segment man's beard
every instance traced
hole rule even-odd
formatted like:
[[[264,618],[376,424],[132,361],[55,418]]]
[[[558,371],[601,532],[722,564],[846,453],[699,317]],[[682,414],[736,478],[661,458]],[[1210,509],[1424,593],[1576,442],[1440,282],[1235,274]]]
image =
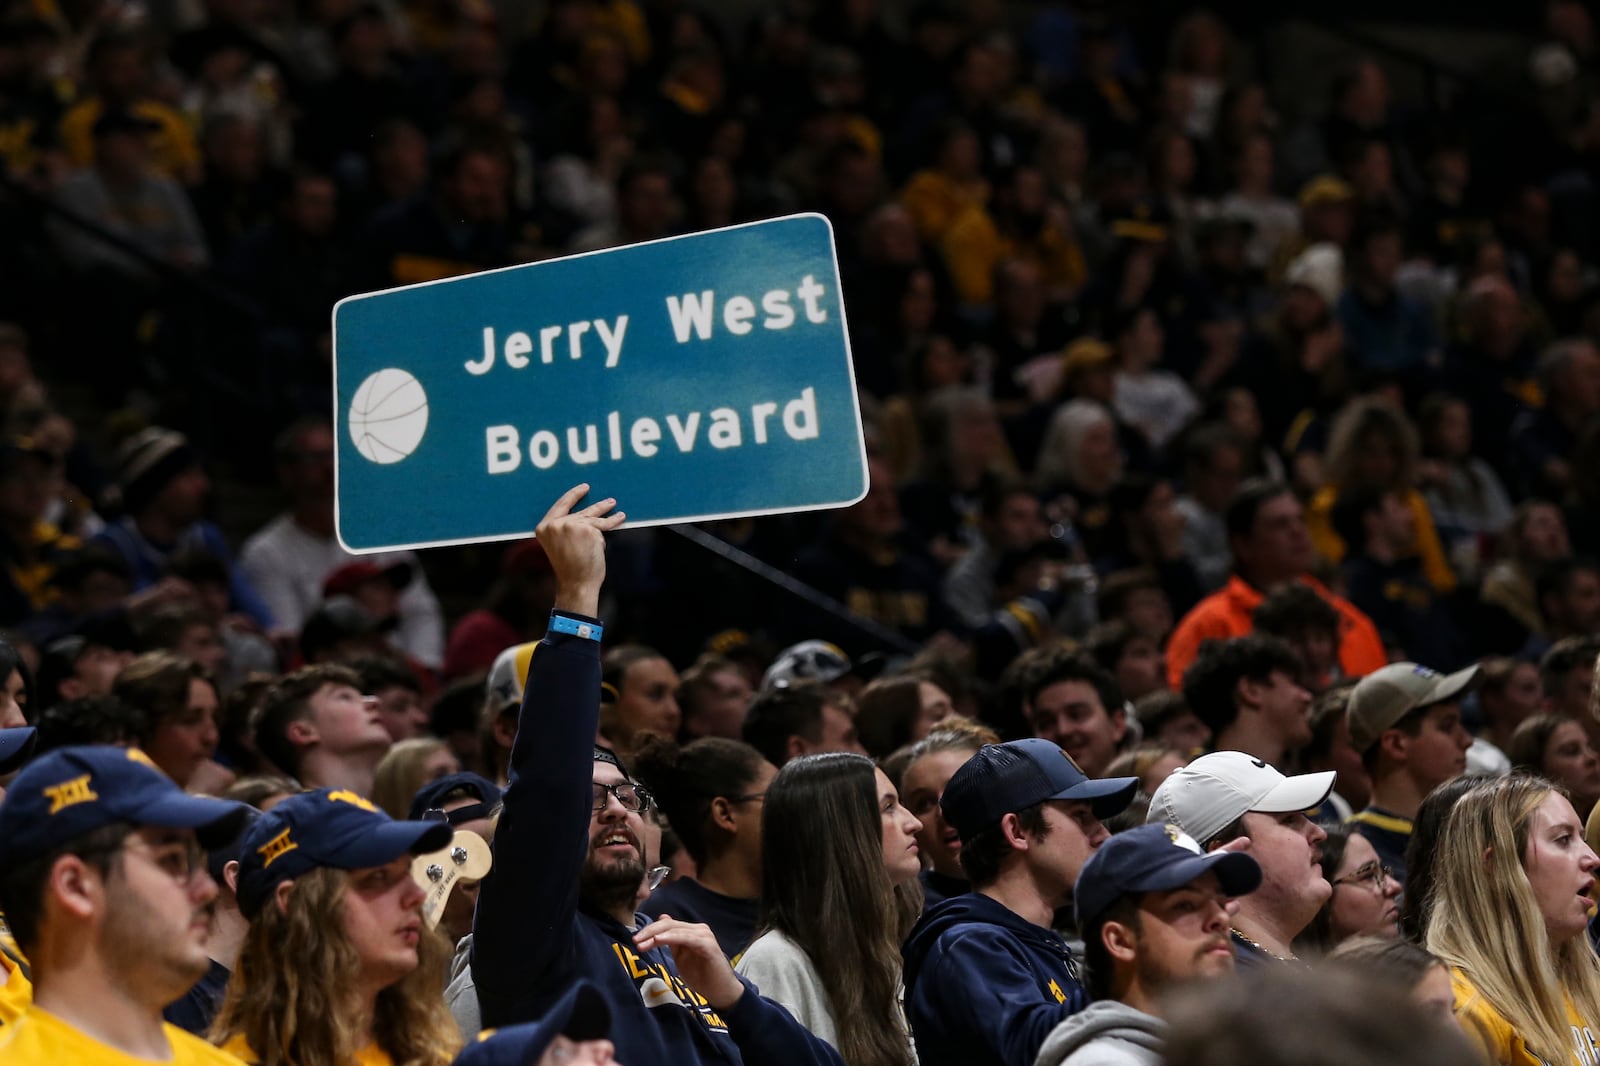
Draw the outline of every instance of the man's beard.
[[[643,862],[637,851],[625,859],[600,859],[591,852],[580,874],[580,900],[586,909],[608,914],[624,906],[632,910],[635,899],[638,895],[645,873]]]

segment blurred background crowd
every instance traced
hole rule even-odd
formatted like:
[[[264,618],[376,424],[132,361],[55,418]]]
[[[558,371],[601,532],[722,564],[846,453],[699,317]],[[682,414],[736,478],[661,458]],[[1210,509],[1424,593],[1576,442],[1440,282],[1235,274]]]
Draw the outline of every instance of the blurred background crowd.
[[[543,634],[554,584],[536,542],[353,558],[334,539],[329,310],[348,294],[807,210],[826,214],[834,229],[871,456],[869,496],[846,511],[625,532],[613,539],[607,641],[653,647],[664,732],[737,734],[742,707],[783,648],[816,637],[859,679],[912,667],[1006,736],[1034,732],[999,684],[1018,655],[1065,638],[1082,643],[1147,715],[1166,714],[1202,639],[1262,630],[1289,642],[1309,693],[1397,658],[1448,670],[1489,659],[1527,713],[1581,707],[1600,636],[1600,565],[1584,552],[1600,526],[1599,56],[1589,4],[1547,0],[1474,28],[1472,9],[1410,12],[1436,32],[1410,36],[1380,9],[1330,21],[1309,8],[1193,10],[1162,3],[798,0],[755,6],[650,0],[7,0],[0,21],[0,627],[35,671],[30,719],[63,700],[104,693],[133,654],[162,649],[196,660],[220,682],[215,772],[245,768],[251,685],[307,662],[358,661],[397,693],[392,736],[446,736],[464,763],[489,765],[478,730],[486,674],[500,651]],[[896,727],[869,745],[882,756],[911,738]],[[1262,477],[1290,488],[1276,498],[1248,487]]]

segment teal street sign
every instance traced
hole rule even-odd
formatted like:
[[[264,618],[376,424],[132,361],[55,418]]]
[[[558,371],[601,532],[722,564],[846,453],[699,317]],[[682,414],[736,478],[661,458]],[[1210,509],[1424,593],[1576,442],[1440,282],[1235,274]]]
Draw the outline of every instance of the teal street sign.
[[[342,545],[357,553],[527,537],[552,500],[574,484],[588,482],[592,498],[614,496],[635,526],[845,506],[863,497],[867,486],[864,444],[831,229],[824,217],[806,214],[352,297],[339,302],[333,315],[337,530]]]

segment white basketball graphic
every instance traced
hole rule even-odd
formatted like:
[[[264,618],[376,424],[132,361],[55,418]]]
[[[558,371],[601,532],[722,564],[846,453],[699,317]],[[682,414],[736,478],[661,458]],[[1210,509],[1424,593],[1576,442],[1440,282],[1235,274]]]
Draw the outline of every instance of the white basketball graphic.
[[[428,398],[420,382],[405,370],[390,368],[373,373],[362,382],[353,399],[348,418],[351,439],[362,456],[372,462],[384,465],[399,462],[413,453],[423,438],[428,422]]]

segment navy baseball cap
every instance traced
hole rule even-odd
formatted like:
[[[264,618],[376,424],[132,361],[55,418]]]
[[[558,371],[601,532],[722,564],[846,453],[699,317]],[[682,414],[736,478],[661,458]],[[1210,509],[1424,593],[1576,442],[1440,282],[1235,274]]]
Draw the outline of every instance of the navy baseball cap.
[[[0,773],[7,773],[19,767],[33,751],[36,739],[36,730],[30,726],[0,729]]]
[[[1003,816],[1051,800],[1076,800],[1090,803],[1097,818],[1108,818],[1127,808],[1139,786],[1137,778],[1090,779],[1058,745],[1048,740],[1036,738],[984,746],[952,776],[939,803],[945,818],[964,839],[999,823]]]
[[[240,842],[237,894],[241,912],[248,918],[257,914],[278,885],[321,867],[354,870],[383,866],[403,856],[437,851],[450,845],[453,833],[449,825],[439,821],[396,821],[354,791],[321,789],[291,796],[257,819]]]
[[[1189,884],[1207,872],[1214,872],[1225,894],[1230,898],[1248,894],[1261,885],[1261,869],[1253,858],[1243,853],[1219,851],[1204,853],[1197,842],[1174,825],[1158,823],[1144,825],[1113,835],[1090,858],[1080,872],[1074,892],[1078,926],[1081,931],[1124,896],[1148,892],[1169,891]]]
[[[225,868],[228,862],[242,859],[241,848],[250,827],[262,816],[261,812],[251,807],[245,807],[240,823],[230,839],[215,843],[207,849],[207,870],[213,880],[220,886],[225,886]]]
[[[453,794],[476,797],[479,802],[448,812],[447,819],[451,825],[457,825],[464,821],[491,816],[502,797],[502,789],[481,775],[468,770],[444,776],[423,786],[416,794],[409,808],[408,817],[413,820],[420,820],[431,810],[440,809],[445,799]]]
[[[600,988],[590,980],[579,980],[539,1021],[483,1031],[458,1054],[452,1066],[534,1066],[559,1034],[577,1041],[604,1039],[609,1037],[611,1014]]]
[[[203,847],[225,842],[244,816],[244,804],[187,794],[140,750],[108,746],[70,746],[51,751],[26,766],[11,783],[0,806],[0,867],[7,868],[42,856],[84,834],[117,822],[164,828],[195,830]]]

